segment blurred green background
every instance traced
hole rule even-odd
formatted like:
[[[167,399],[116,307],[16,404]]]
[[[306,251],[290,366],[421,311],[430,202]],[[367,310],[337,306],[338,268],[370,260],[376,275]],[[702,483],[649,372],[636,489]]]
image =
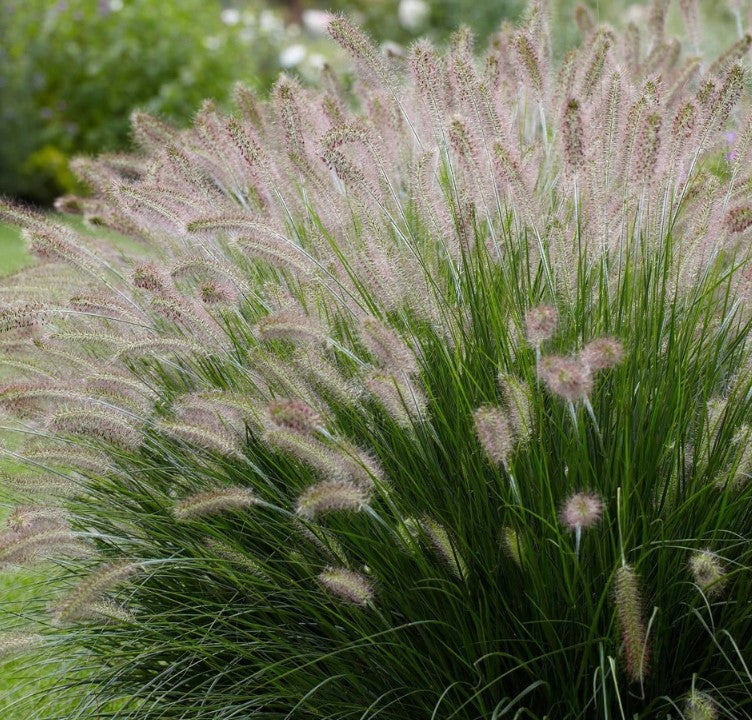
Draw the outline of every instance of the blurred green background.
[[[136,107],[180,125],[188,123],[204,97],[226,104],[235,82],[241,81],[264,93],[282,68],[314,81],[323,62],[338,63],[338,52],[324,36],[325,10],[345,12],[365,27],[377,42],[406,45],[422,34],[441,42],[463,22],[474,30],[481,48],[504,19],[515,20],[524,10],[524,0],[296,0],[285,2],[249,0],[0,0],[0,194],[48,206],[57,195],[80,190],[68,166],[71,156],[123,150],[129,147],[129,114]],[[577,39],[576,27],[571,18],[577,0],[551,0],[558,54]],[[736,25],[732,12],[716,0],[704,0],[704,21],[719,30],[718,36],[733,41]],[[597,18],[612,21],[627,12],[627,3],[614,0],[589,0],[584,3]]]

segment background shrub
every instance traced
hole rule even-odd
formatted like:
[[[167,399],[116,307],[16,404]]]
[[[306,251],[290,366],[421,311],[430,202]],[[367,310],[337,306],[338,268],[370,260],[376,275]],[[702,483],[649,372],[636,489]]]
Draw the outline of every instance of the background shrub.
[[[48,0],[8,0],[0,6],[0,191],[46,204],[57,195],[77,187],[68,166],[70,155],[116,151],[129,146],[129,113],[135,107],[180,124],[189,120],[204,98],[211,97],[222,104],[231,94],[233,82],[242,79],[256,87],[267,87],[280,68],[278,53],[290,41],[282,20],[267,9],[263,15],[253,4],[224,20],[218,0],[190,0],[156,3],[145,0],[67,0],[55,3]]]

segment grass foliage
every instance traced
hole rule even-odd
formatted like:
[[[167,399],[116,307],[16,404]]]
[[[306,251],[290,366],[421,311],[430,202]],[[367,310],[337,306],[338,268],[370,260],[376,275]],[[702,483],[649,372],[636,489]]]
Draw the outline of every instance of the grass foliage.
[[[578,14],[583,44],[554,68],[545,4],[534,2],[520,28],[505,27],[484,58],[475,58],[469,34],[461,29],[443,55],[421,40],[406,63],[379,54],[357,28],[335,17],[329,30],[359,68],[352,93],[327,74],[320,90],[306,90],[282,75],[267,103],[240,92],[238,113],[228,118],[206,105],[191,131],[178,132],[144,114],[134,117],[141,155],[80,161],[76,168],[96,194],[75,204],[87,220],[137,240],[122,253],[62,223],[6,206],[4,217],[21,225],[39,263],[4,283],[3,358],[16,374],[0,393],[0,402],[25,442],[7,453],[26,468],[6,480],[25,497],[0,539],[2,567],[55,561],[57,580],[34,595],[25,633],[0,639],[0,652],[15,654],[33,645],[65,665],[59,682],[79,698],[67,718],[230,720],[240,718],[688,718],[752,718],[752,593],[749,298],[750,179],[745,175],[752,137],[744,65],[749,35],[717,60],[696,59],[665,35],[665,3],[657,1],[644,29],[598,27],[587,13]],[[690,39],[699,28],[691,2],[682,4]]]

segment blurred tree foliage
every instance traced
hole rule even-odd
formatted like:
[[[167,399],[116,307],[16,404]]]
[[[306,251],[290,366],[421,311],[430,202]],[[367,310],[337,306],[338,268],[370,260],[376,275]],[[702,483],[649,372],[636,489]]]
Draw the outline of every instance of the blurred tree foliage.
[[[58,193],[72,189],[74,180],[68,168],[69,155],[117,150],[128,146],[130,111],[137,107],[174,122],[186,122],[206,96],[225,101],[237,79],[264,86],[278,72],[277,51],[283,26],[223,22],[219,0],[183,0],[172,2],[144,0],[0,0],[0,193],[48,203]]]
[[[496,31],[503,20],[513,20],[521,15],[527,3],[522,0],[447,0],[304,0],[300,5],[310,8],[327,8],[353,15],[376,40],[406,43],[420,35],[426,35],[439,42],[445,41],[453,31],[463,24],[471,28],[479,44],[484,45],[490,34]]]

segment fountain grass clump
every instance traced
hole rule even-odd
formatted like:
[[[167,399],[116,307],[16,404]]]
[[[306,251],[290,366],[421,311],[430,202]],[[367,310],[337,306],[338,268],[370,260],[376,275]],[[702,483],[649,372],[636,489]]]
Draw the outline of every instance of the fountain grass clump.
[[[177,131],[144,114],[132,118],[140,154],[78,161],[77,171],[95,190],[93,198],[63,201],[88,219],[150,246],[143,257],[117,251],[56,221],[6,206],[3,215],[21,225],[38,263],[4,283],[1,316],[3,359],[15,372],[0,393],[0,403],[26,441],[12,455],[27,468],[6,478],[21,501],[0,541],[2,567],[55,561],[57,582],[29,612],[28,633],[0,641],[8,655],[38,647],[70,668],[59,684],[80,684],[79,718],[228,720],[232,718],[720,718],[751,718],[752,495],[749,248],[752,223],[749,104],[743,63],[749,35],[715,61],[688,55],[666,34],[659,1],[646,28],[598,27],[581,11],[582,44],[554,67],[545,4],[533,3],[522,26],[503,28],[481,58],[462,29],[445,52],[418,41],[406,60],[382,56],[354,25],[333,16],[329,33],[351,53],[356,71],[350,84],[327,73],[316,91],[282,75],[267,102],[241,89],[233,117],[205,104],[190,131]],[[693,33],[692,3],[681,3]]]

